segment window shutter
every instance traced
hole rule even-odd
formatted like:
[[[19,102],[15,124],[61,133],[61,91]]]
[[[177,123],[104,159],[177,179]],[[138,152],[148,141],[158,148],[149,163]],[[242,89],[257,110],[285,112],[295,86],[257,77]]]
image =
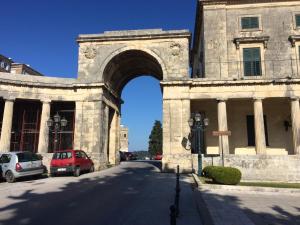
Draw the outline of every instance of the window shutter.
[[[300,27],[300,15],[296,15],[295,18],[296,23],[296,27]]]

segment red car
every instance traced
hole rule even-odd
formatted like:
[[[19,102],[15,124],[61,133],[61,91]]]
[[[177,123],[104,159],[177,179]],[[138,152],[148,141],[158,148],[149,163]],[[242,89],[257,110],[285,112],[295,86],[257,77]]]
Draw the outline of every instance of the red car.
[[[71,173],[76,177],[80,176],[80,175],[82,171],[86,171],[93,172],[94,170],[94,165],[93,161],[89,158],[85,152],[81,150],[65,150],[63,151],[59,151],[55,152],[51,161],[50,166],[50,175],[53,176],[64,173]]]
[[[158,154],[153,158],[156,160],[162,160],[162,154]]]

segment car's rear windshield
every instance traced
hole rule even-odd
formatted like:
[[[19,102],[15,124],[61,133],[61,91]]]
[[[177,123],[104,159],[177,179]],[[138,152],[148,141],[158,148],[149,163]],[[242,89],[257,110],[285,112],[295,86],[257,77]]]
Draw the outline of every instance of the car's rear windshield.
[[[36,161],[40,160],[39,156],[37,154],[29,152],[24,152],[20,153],[17,153],[18,161],[19,162],[23,162]]]
[[[55,154],[54,152],[53,159],[68,159],[72,158],[72,152],[56,152]]]

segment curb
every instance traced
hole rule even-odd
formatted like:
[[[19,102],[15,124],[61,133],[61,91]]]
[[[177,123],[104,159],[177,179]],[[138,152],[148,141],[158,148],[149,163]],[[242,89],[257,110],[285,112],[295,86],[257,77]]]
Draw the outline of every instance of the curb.
[[[234,191],[247,192],[266,193],[274,193],[287,194],[291,194],[300,195],[300,189],[292,188],[280,188],[264,187],[240,186],[226,185],[208,184],[204,184],[202,183],[197,175],[193,173],[192,175],[199,189],[206,190],[221,190]]]

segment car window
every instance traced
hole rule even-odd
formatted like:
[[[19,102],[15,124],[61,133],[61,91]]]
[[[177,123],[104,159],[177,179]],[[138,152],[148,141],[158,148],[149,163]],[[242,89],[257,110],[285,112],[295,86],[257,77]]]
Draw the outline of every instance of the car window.
[[[53,159],[68,159],[72,158],[72,152],[56,152],[55,154],[54,152]]]
[[[85,152],[81,151],[82,158],[87,159],[88,157]]]
[[[9,154],[3,154],[0,158],[0,163],[9,163],[11,159],[11,155]]]
[[[19,162],[26,162],[35,161],[39,160],[37,156],[35,156],[37,155],[30,152],[23,152],[21,153],[17,153],[18,161]]]
[[[78,158],[82,158],[82,155],[80,151],[76,151],[75,153],[75,157]]]

